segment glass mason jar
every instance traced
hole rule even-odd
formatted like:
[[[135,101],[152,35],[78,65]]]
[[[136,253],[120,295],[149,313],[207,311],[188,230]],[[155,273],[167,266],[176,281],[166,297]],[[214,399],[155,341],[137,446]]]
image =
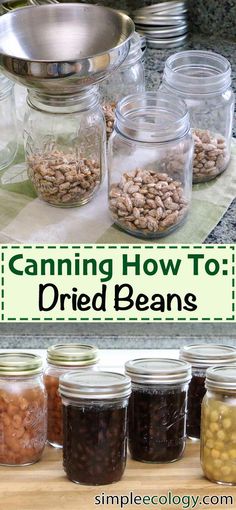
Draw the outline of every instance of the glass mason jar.
[[[185,100],[189,111],[191,127],[194,139],[193,182],[196,183],[208,181],[220,174],[227,168],[230,158],[231,143],[234,108],[234,94],[231,88],[231,67],[229,61],[222,56],[211,52],[194,50],[176,53],[168,58],[165,64],[163,79],[162,90],[176,95]]]
[[[132,385],[132,391],[129,406],[129,430],[128,434],[129,448],[132,458],[137,461],[153,463],[160,463],[173,462],[179,460],[183,454],[185,448],[186,438],[186,425],[187,393],[188,383],[191,377],[191,366],[183,361],[167,359],[146,358],[129,361],[125,364],[125,373],[131,377]]]
[[[37,462],[41,457],[46,442],[47,426],[47,398],[42,378],[42,361],[40,357],[33,354],[19,352],[13,353],[7,353],[1,352],[0,357],[0,465],[17,466],[28,465]]]
[[[210,481],[221,484],[232,485],[236,485],[236,365],[226,366],[212,367],[207,370],[206,377],[206,384],[207,392],[204,398],[202,408],[201,445],[201,462],[204,474]]]
[[[0,74],[0,131],[1,135],[0,140],[0,170],[6,167],[13,161],[17,151],[17,137],[16,116],[16,112],[14,92],[14,84],[9,79],[4,76]]]
[[[183,223],[187,215],[191,199],[193,142],[190,130],[189,118],[186,106],[184,102],[170,95],[148,92],[143,94],[129,96],[120,101],[117,106],[115,127],[109,142],[109,210],[115,223],[130,234],[144,238],[155,238],[165,236]]]
[[[77,370],[95,369],[98,362],[98,349],[95,347],[90,345],[76,344],[57,344],[48,348],[47,353],[47,366],[44,373],[44,380],[48,398],[48,416],[47,439],[50,444],[55,447],[63,447],[63,427],[62,406],[61,397],[58,390],[59,388],[59,378],[61,376],[69,371]]]
[[[105,116],[107,136],[108,139],[113,129],[115,117],[115,110],[117,102],[124,97],[131,94],[140,93],[144,92],[145,88],[145,79],[143,59],[143,54],[141,46],[141,37],[136,31],[131,39],[130,49],[127,57],[121,66],[100,84],[100,90],[103,107],[103,111]]]
[[[198,344],[194,345],[185,345],[180,351],[180,359],[190,363],[192,367],[192,378],[189,386],[188,393],[187,431],[187,434],[190,439],[195,440],[200,439],[201,425],[201,407],[203,398],[206,392],[205,386],[206,370],[212,366],[232,363],[236,362],[236,351],[235,347],[213,344]]]
[[[69,207],[82,205],[88,202],[94,195],[100,186],[104,174],[106,161],[105,157],[106,143],[105,124],[102,109],[99,103],[98,87],[94,86],[83,90],[74,95],[64,95],[53,96],[32,90],[28,92],[28,109],[25,120],[25,130],[24,134],[26,158],[28,166],[28,174],[38,196],[45,201],[54,206]]]
[[[69,479],[74,482],[87,485],[104,485],[119,481],[123,474],[126,465],[127,447],[127,412],[128,400],[131,390],[131,383],[129,378],[123,375],[110,372],[91,372],[86,374],[72,372],[66,374],[60,378],[60,389],[63,405],[64,429],[63,460],[64,468]]]

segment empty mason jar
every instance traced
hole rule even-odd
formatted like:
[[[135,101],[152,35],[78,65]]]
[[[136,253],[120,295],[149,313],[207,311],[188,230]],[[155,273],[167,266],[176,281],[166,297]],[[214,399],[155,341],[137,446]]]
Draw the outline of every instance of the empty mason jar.
[[[144,462],[157,463],[173,462],[179,459],[183,454],[186,442],[186,426],[187,394],[188,384],[191,377],[191,365],[182,361],[167,359],[144,358],[128,361],[125,365],[125,373],[131,378],[132,384],[132,391],[129,404],[129,427],[128,431],[129,449],[133,459]]]
[[[220,484],[231,485],[236,485],[236,364],[229,366],[222,366],[209,368],[206,373],[206,386],[207,392],[204,398],[202,406],[201,445],[201,461],[204,474],[210,481]]]
[[[117,104],[116,119],[114,130],[109,141],[109,209],[114,222],[129,233],[138,237],[149,238],[157,238],[166,235],[182,224],[186,218],[191,201],[193,141],[190,130],[189,117],[185,103],[172,95],[161,94],[152,92],[127,96]]]
[[[121,66],[100,84],[100,90],[103,106],[103,111],[105,116],[107,135],[109,137],[113,129],[115,117],[115,111],[116,105],[119,100],[127,95],[144,92],[145,88],[145,80],[143,58],[143,54],[141,46],[141,37],[136,31],[131,39],[130,49],[127,57]]]
[[[14,84],[8,79],[4,76],[0,74],[0,131],[1,135],[0,140],[0,170],[6,167],[13,161],[17,151],[17,136],[16,117],[16,113],[14,91]]]
[[[206,391],[205,387],[206,371],[211,366],[233,363],[236,363],[236,350],[234,347],[214,344],[197,344],[193,345],[187,345],[180,349],[180,359],[190,363],[192,367],[192,379],[191,379],[188,391],[188,402],[187,425],[187,433],[188,437],[194,440],[200,439],[201,425],[201,409],[203,397],[205,396]]]
[[[231,141],[234,110],[234,94],[231,87],[231,67],[229,61],[221,55],[211,52],[194,50],[176,53],[166,60],[161,90],[177,95],[186,101],[189,113],[191,126],[195,144],[193,166],[193,182],[197,183],[211,180],[221,173],[227,168],[230,158]]]
[[[119,481],[123,474],[126,465],[127,445],[127,409],[131,388],[130,378],[120,374],[108,372],[89,372],[85,374],[77,372],[64,374],[60,379],[60,389],[63,405],[64,427],[63,457],[65,470],[69,479],[74,482],[87,485],[104,485]]]
[[[69,207],[82,205],[90,201],[99,188],[105,171],[106,159],[105,155],[106,145],[105,123],[101,107],[99,103],[98,87],[94,86],[83,90],[74,95],[52,95],[29,90],[28,95],[28,110],[26,114],[24,135],[26,159],[28,167],[28,174],[38,196],[45,201],[54,206]]]
[[[98,349],[95,347],[90,345],[74,344],[55,344],[57,345],[50,346],[47,351],[47,366],[44,373],[44,380],[48,396],[48,417],[47,438],[49,443],[55,447],[63,447],[63,428],[62,405],[61,397],[59,393],[59,378],[68,371],[81,370],[90,370],[95,369],[98,362]]]
[[[37,355],[19,352],[12,353],[2,352],[0,356],[0,464],[4,465],[17,466],[33,464],[40,459],[46,443],[47,425],[47,397],[42,378],[42,359]]]

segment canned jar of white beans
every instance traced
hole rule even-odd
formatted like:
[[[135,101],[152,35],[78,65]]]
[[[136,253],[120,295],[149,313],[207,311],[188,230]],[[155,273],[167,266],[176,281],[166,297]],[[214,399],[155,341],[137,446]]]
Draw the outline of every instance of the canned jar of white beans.
[[[228,365],[209,368],[206,374],[206,387],[207,391],[202,403],[201,442],[201,462],[204,475],[211,481],[219,484],[236,485],[236,365]]]

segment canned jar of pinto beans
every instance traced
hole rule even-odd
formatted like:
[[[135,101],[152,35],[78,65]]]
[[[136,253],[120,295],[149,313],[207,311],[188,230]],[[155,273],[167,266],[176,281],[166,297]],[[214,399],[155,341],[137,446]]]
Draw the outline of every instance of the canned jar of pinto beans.
[[[13,353],[2,352],[0,355],[0,465],[17,466],[29,465],[36,462],[40,459],[45,446],[47,435],[47,420],[46,416],[47,410],[47,397],[42,376],[42,360],[39,356],[32,354],[19,352]]]
[[[63,447],[63,427],[62,408],[61,397],[58,390],[60,377],[67,372],[80,369],[83,370],[88,369],[92,370],[95,369],[98,362],[98,349],[95,347],[90,345],[76,344],[57,344],[48,348],[47,353],[47,365],[44,376],[44,380],[48,397],[48,416],[47,439],[50,444],[55,447]]]
[[[153,463],[160,463],[173,462],[179,460],[183,454],[186,442],[186,427],[187,393],[188,386],[191,376],[191,366],[187,363],[183,361],[169,359],[146,358],[128,361],[125,365],[125,373],[131,377],[132,385],[132,391],[129,406],[129,429],[128,436],[130,453],[132,458],[137,461]]]
[[[229,364],[236,363],[236,349],[232,346],[213,344],[192,344],[181,347],[180,354],[180,359],[190,363],[192,367],[192,378],[189,385],[188,394],[187,428],[187,435],[190,439],[195,441],[200,439],[201,419],[201,407],[203,398],[206,392],[205,383],[207,369],[213,366],[227,365]]]
[[[131,383],[130,378],[118,373],[99,371],[85,374],[80,372],[67,373],[60,378],[60,391],[62,396],[64,424],[63,464],[68,477],[72,482],[88,485],[103,485],[118,482],[121,478],[125,469],[127,453],[127,413],[128,401],[131,390]]]
[[[201,445],[201,461],[204,474],[210,481],[220,484],[232,485],[236,485],[236,365],[228,365],[208,368],[206,375],[206,386],[207,392],[204,398],[202,406]]]

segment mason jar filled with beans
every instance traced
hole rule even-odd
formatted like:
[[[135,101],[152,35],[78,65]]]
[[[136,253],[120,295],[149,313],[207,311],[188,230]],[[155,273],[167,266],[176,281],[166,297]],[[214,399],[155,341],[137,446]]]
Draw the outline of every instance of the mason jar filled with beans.
[[[181,359],[190,363],[192,367],[192,378],[189,385],[188,392],[187,432],[188,437],[193,440],[200,440],[201,418],[201,407],[203,398],[206,392],[205,384],[206,372],[207,369],[212,366],[232,363],[236,363],[236,349],[231,346],[212,344],[197,344],[193,345],[187,345],[180,349],[180,359]]]
[[[132,95],[121,100],[117,105],[115,127],[108,144],[109,158],[109,211],[115,223],[122,229],[135,236],[143,238],[156,238],[164,236],[183,224],[187,216],[191,201],[193,140],[190,131],[189,117],[185,103],[174,96],[150,92]]]
[[[221,55],[208,51],[191,50],[177,53],[170,56],[166,61],[161,89],[185,100],[189,111],[191,127],[194,140],[193,179],[194,183],[209,181],[219,175],[227,168],[230,159],[232,131],[235,99],[231,84],[231,67],[229,61]]]
[[[96,86],[91,86],[79,91],[75,94],[63,94],[59,91],[51,95],[42,91],[28,90],[27,103],[24,126],[24,142],[28,176],[38,197],[53,206],[62,207],[71,207],[80,206],[90,201],[99,189],[106,169],[106,138],[105,121],[99,101],[99,94]]]
[[[202,406],[201,447],[201,461],[204,474],[208,479],[219,484],[236,485],[236,365],[229,365],[209,368],[206,374],[206,386],[207,392],[204,398]]]
[[[11,353],[3,353],[0,353],[0,465],[16,466],[29,465],[38,461],[41,457],[45,446],[47,435],[47,395],[43,384],[42,371],[42,359],[37,355],[19,352]]]
[[[131,377],[132,385],[132,391],[129,406],[129,430],[128,434],[129,448],[132,458],[137,461],[153,463],[160,463],[173,462],[179,460],[182,456],[184,452],[186,441],[186,427],[187,393],[188,386],[191,376],[191,366],[187,363],[183,361],[167,359],[147,358],[128,361],[125,365],[125,373]]]
[[[47,366],[44,375],[44,380],[48,397],[48,416],[47,439],[50,444],[55,447],[63,447],[63,429],[62,406],[61,397],[58,390],[59,386],[59,377],[69,371],[90,369],[91,370],[95,369],[98,362],[98,349],[95,347],[90,345],[76,344],[55,344],[57,345],[50,346],[47,351]]]
[[[60,378],[60,389],[63,405],[64,431],[63,458],[64,468],[69,479],[73,482],[88,485],[103,485],[117,482],[121,479],[126,465],[127,445],[127,409],[131,388],[130,378],[121,374],[100,371],[84,373],[80,372],[68,373]]]

